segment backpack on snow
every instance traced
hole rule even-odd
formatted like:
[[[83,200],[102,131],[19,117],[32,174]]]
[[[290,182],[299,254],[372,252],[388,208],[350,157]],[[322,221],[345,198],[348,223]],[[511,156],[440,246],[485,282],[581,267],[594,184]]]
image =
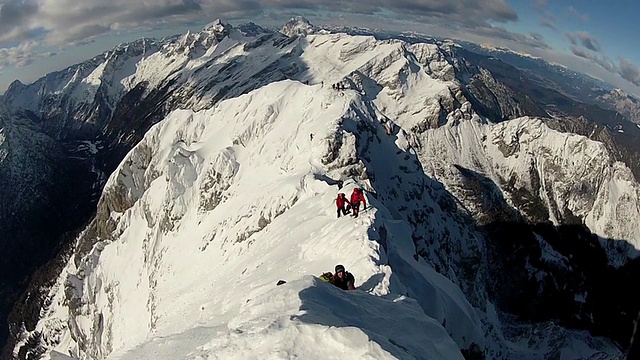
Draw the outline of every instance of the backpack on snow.
[[[326,272],[321,275],[320,274],[320,279],[323,281],[328,283],[331,282],[332,278],[333,278],[333,274],[330,272]]]

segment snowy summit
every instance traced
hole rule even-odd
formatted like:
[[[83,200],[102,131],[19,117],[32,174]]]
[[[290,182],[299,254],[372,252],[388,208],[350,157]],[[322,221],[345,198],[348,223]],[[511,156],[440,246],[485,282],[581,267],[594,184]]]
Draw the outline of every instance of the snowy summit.
[[[307,19],[302,16],[299,16],[292,18],[284,25],[280,31],[284,34],[291,37],[299,35],[305,35],[312,34],[317,28],[311,24]]]

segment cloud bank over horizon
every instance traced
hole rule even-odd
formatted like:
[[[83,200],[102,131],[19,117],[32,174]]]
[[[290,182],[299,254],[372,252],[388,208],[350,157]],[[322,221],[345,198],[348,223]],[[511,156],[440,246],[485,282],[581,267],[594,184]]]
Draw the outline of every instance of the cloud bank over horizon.
[[[0,45],[27,40],[36,40],[45,45],[59,46],[85,42],[96,36],[113,31],[141,28],[152,28],[172,24],[193,22],[208,17],[228,19],[243,18],[264,14],[269,12],[295,9],[322,12],[338,12],[354,14],[396,16],[407,20],[407,13],[410,12],[409,20],[420,21],[428,20],[433,23],[450,24],[454,27],[471,28],[492,28],[489,22],[504,23],[518,20],[518,14],[503,0],[465,0],[454,2],[442,0],[397,0],[393,1],[371,0],[364,3],[353,0],[345,0],[338,3],[333,0],[164,0],[145,1],[111,0],[107,3],[101,0],[85,0],[81,2],[69,0],[0,0]]]

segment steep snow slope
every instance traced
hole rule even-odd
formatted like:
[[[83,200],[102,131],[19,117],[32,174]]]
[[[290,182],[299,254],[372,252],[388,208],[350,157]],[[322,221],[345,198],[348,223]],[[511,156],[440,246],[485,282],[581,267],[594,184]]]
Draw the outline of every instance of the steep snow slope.
[[[637,257],[640,246],[640,207],[640,189],[631,172],[623,163],[616,162],[601,143],[591,141],[582,136],[560,133],[549,129],[541,119],[522,118],[492,126],[478,121],[464,121],[456,126],[445,126],[426,134],[420,140],[423,145],[420,153],[421,161],[432,165],[425,171],[452,189],[460,188],[462,182],[458,169],[452,167],[452,163],[484,174],[505,189],[511,204],[521,209],[524,215],[532,222],[550,221],[558,225],[573,217],[581,219],[595,233],[604,238],[628,240],[634,247],[623,251],[612,249],[608,252],[611,263],[621,267],[628,259]],[[468,209],[479,205],[474,198],[465,197],[461,191],[455,191]],[[527,199],[521,195],[523,191],[539,195],[539,201],[533,195]],[[542,203],[543,207],[535,206],[536,201]]]
[[[387,253],[379,247],[372,224],[379,210],[369,207],[358,220],[347,217],[335,220],[333,200],[337,191],[328,179],[340,177],[338,171],[355,157],[355,138],[345,135],[343,146],[331,149],[329,140],[340,134],[341,118],[350,107],[358,106],[354,93],[342,97],[319,86],[308,87],[294,82],[277,83],[199,114],[178,110],[152,130],[128,157],[107,184],[101,203],[101,216],[114,231],[103,236],[83,261],[77,256],[61,280],[50,312],[40,325],[42,330],[61,329],[46,336],[61,351],[88,358],[147,358],[163,348],[162,358],[185,358],[217,354],[253,359],[268,355],[285,357],[328,358],[335,356],[385,358],[398,357],[461,358],[458,348],[438,321],[426,315],[416,301],[402,296],[404,287],[386,264]],[[477,323],[473,310],[456,286],[432,271],[433,295],[440,293],[436,313],[456,313],[459,326]],[[356,276],[360,291],[348,294],[310,277],[331,269],[337,263],[344,263]],[[395,257],[413,253],[410,238],[393,243]],[[286,285],[275,287],[277,279],[290,280]],[[348,181],[345,191],[356,185]]]
[[[459,287],[417,256],[411,230],[396,208],[387,208],[385,204],[399,205],[388,192],[367,192],[370,206],[359,218],[335,218],[335,180],[346,176],[345,193],[358,186],[373,190],[373,184],[363,175],[379,168],[396,175],[404,165],[394,158],[402,153],[393,137],[384,138],[385,131],[357,92],[336,92],[318,85],[309,86],[285,80],[201,112],[176,111],[150,131],[107,182],[96,220],[80,239],[77,252],[52,292],[52,304],[37,327],[46,345],[74,357],[90,359],[197,358],[217,355],[232,358],[292,357],[315,358],[462,358],[460,350],[486,349],[493,356],[528,357],[558,352],[596,354],[617,352],[608,342],[565,332],[557,334],[566,340],[553,346],[525,347],[503,339],[494,308],[473,308]],[[357,292],[343,292],[312,277],[330,269],[339,262],[356,275]],[[464,225],[450,221],[439,225],[439,231],[464,231]],[[378,163],[367,169],[357,157],[375,153]],[[427,202],[437,201],[437,187],[428,189]],[[369,131],[379,139],[362,143]],[[413,190],[410,184],[396,189],[402,193]],[[487,307],[485,294],[474,300]],[[286,279],[289,283],[276,287],[278,279]],[[479,248],[469,241],[468,251]]]
[[[624,240],[640,250],[640,188],[627,166],[615,160],[603,145],[578,135],[569,136],[551,130],[538,119],[510,121],[494,128],[486,125],[472,105],[473,99],[465,90],[462,78],[473,75],[461,59],[455,57],[450,47],[433,44],[410,44],[397,40],[378,41],[372,37],[333,34],[308,36],[301,58],[308,64],[311,79],[328,79],[359,91],[366,99],[371,99],[377,111],[377,117],[384,123],[388,133],[398,132],[400,140],[417,151],[425,173],[452,188],[460,186],[460,176],[449,174],[451,166],[455,164],[487,175],[511,198],[518,189],[525,189],[541,200],[546,210],[528,218],[533,221],[548,221],[558,224],[570,222],[576,217],[587,225],[591,231],[605,238]],[[621,250],[615,246],[607,251],[613,265],[620,266],[639,253],[630,249]],[[510,203],[526,213],[526,209],[517,200]]]

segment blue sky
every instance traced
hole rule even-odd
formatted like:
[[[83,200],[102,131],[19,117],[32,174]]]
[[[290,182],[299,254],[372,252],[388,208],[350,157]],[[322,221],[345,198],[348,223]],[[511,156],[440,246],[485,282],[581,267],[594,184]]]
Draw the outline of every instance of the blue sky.
[[[640,12],[640,2],[628,0],[621,0],[613,2],[589,0],[579,1],[526,1],[520,0],[509,2],[519,16],[519,20],[506,25],[507,29],[516,32],[534,31],[543,35],[545,41],[557,54],[540,53],[546,58],[557,56],[559,60],[570,54],[578,58],[571,61],[561,61],[572,67],[577,67],[576,60],[584,60],[591,65],[596,65],[601,69],[594,69],[598,77],[603,77],[602,70],[615,73],[624,71],[628,61],[632,66],[625,74],[628,85],[638,93],[637,87],[640,83],[637,72],[633,73],[640,64],[640,48],[635,45],[638,41],[637,37],[640,33],[640,27],[637,16]],[[579,64],[583,72],[595,72],[586,70],[585,64]],[[618,81],[617,85],[624,84]]]
[[[395,30],[411,30],[431,35],[471,41],[491,46],[499,46],[534,55],[602,79],[640,97],[640,50],[636,37],[640,32],[637,16],[640,12],[640,2],[629,0],[605,1],[588,0],[578,1],[556,0],[366,0],[313,0],[68,0],[0,0],[0,94],[15,79],[28,83],[47,73],[90,58],[120,43],[143,37],[160,37],[197,29],[217,18],[234,23],[250,20],[262,25],[281,25],[294,15],[304,15],[316,24],[353,25]]]

